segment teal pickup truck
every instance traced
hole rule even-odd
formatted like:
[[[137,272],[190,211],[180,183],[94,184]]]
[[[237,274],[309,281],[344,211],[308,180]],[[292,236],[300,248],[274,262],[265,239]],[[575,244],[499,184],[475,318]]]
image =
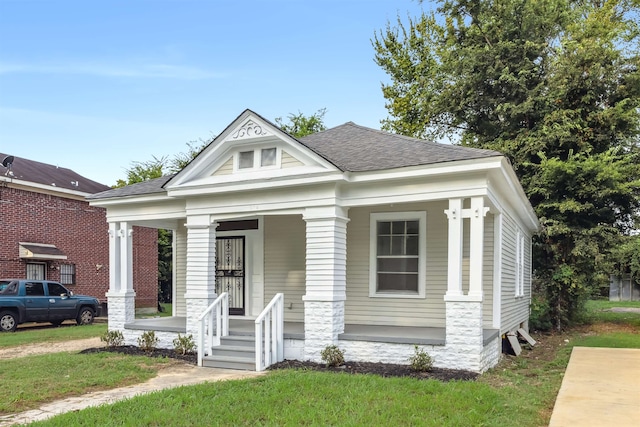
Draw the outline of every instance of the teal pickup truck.
[[[73,319],[80,325],[93,324],[94,317],[99,316],[101,307],[98,299],[88,296],[74,294],[60,283],[46,280],[0,279],[0,332],[16,331],[17,325],[28,322],[47,322],[57,325],[61,324],[64,320]]]

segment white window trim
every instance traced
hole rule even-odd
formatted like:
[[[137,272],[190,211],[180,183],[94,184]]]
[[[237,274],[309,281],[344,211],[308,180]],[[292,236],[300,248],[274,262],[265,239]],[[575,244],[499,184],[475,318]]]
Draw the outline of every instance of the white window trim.
[[[518,229],[516,237],[516,251],[515,268],[516,272],[515,283],[515,297],[517,298],[524,297],[524,234]]]
[[[425,298],[426,292],[426,244],[427,240],[426,235],[426,211],[417,211],[413,212],[396,212],[374,213],[370,213],[370,257],[369,264],[370,268],[369,275],[369,296],[373,298],[395,298],[410,299]],[[418,285],[418,293],[380,292],[377,291],[377,222],[381,220],[400,220],[404,221],[411,220],[419,220],[419,232]]]
[[[261,170],[281,169],[282,151],[278,146],[269,146],[248,148],[237,151],[234,155],[234,172],[239,173],[255,172]],[[272,149],[276,148],[276,157],[274,165],[266,166],[261,166],[262,154],[262,149]],[[253,151],[254,158],[253,159],[253,167],[249,168],[240,168],[240,152],[249,152]]]

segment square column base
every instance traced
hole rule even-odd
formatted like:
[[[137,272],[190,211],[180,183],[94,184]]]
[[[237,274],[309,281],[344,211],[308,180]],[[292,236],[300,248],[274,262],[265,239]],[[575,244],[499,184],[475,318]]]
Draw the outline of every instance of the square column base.
[[[328,346],[338,344],[338,335],[344,332],[344,301],[321,301],[305,299],[304,303],[305,307],[305,342],[304,351],[305,359],[317,362],[321,362],[321,357],[320,353]]]
[[[105,295],[108,301],[108,326],[109,330],[115,330],[124,331],[124,325],[133,322],[135,319],[135,292],[129,291],[130,292],[121,293],[109,292]]]

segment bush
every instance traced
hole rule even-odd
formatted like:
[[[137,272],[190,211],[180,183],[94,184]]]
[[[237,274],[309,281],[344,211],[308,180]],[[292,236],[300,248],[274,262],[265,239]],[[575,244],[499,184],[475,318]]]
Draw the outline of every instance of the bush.
[[[110,347],[122,346],[124,343],[124,337],[121,331],[115,330],[109,330],[103,334],[100,338],[101,341],[106,343],[107,346]]]
[[[146,352],[152,352],[156,347],[158,342],[158,338],[156,336],[154,331],[144,331],[138,339],[138,346]]]
[[[197,347],[191,334],[187,336],[182,336],[178,333],[178,337],[173,340],[174,350],[175,348],[176,353],[180,353],[180,354],[184,355],[188,353],[193,353]]]
[[[529,320],[529,329],[533,331],[548,331],[552,329],[553,325],[550,308],[546,299],[540,295],[533,295],[531,302],[531,308]]]
[[[412,370],[419,372],[428,372],[432,370],[433,366],[433,360],[431,356],[424,350],[419,348],[418,345],[414,345],[414,349],[415,353],[409,359],[410,365]]]
[[[339,349],[336,345],[331,345],[326,347],[321,352],[321,357],[322,361],[326,363],[327,366],[332,367],[336,367],[344,364],[344,355],[343,351]]]

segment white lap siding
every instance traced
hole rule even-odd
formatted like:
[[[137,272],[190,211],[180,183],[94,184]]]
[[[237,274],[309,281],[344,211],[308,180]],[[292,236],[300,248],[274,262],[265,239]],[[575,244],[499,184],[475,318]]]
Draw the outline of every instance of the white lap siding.
[[[520,297],[515,297],[516,289],[516,273],[517,271],[516,262],[518,226],[511,216],[503,215],[502,228],[503,241],[502,248],[502,263],[501,278],[502,282],[501,291],[501,332],[505,332],[513,330],[517,328],[528,318],[531,286],[530,278],[531,266],[531,236],[524,234],[524,296]]]
[[[446,202],[429,203],[359,208],[350,208],[349,213],[350,221],[347,226],[347,299],[345,309],[345,322],[349,324],[364,324],[406,326],[422,326],[445,327],[445,305],[443,299],[447,286],[447,218],[443,211],[449,206]],[[427,231],[426,256],[426,298],[413,299],[380,297],[369,297],[369,236],[370,214],[376,212],[392,212],[427,211],[426,226]]]
[[[361,208],[352,208],[349,212],[350,221],[347,227],[347,295],[345,321],[351,324],[369,324],[407,326],[445,327],[445,304],[443,300],[447,287],[448,220],[443,210],[448,209],[448,201],[437,202]],[[416,211],[427,211],[426,274],[426,297],[422,299],[390,298],[369,297],[369,226],[371,212],[399,212]],[[485,219],[483,282],[484,299],[483,310],[485,327],[491,327],[493,305],[493,216],[489,213]],[[469,229],[466,225],[465,232],[463,260],[463,288],[468,291],[469,269]]]
[[[184,296],[186,292],[186,257],[187,235],[186,227],[182,224],[174,231],[175,235],[175,261],[175,278],[176,282],[174,292],[172,296],[176,304],[174,316],[186,316],[186,302]]]
[[[301,298],[305,293],[306,225],[301,216],[292,215],[290,216],[266,216],[264,220],[264,238],[265,304],[269,302],[277,292],[283,292],[285,297],[285,321],[298,322],[304,322],[304,306]]]

